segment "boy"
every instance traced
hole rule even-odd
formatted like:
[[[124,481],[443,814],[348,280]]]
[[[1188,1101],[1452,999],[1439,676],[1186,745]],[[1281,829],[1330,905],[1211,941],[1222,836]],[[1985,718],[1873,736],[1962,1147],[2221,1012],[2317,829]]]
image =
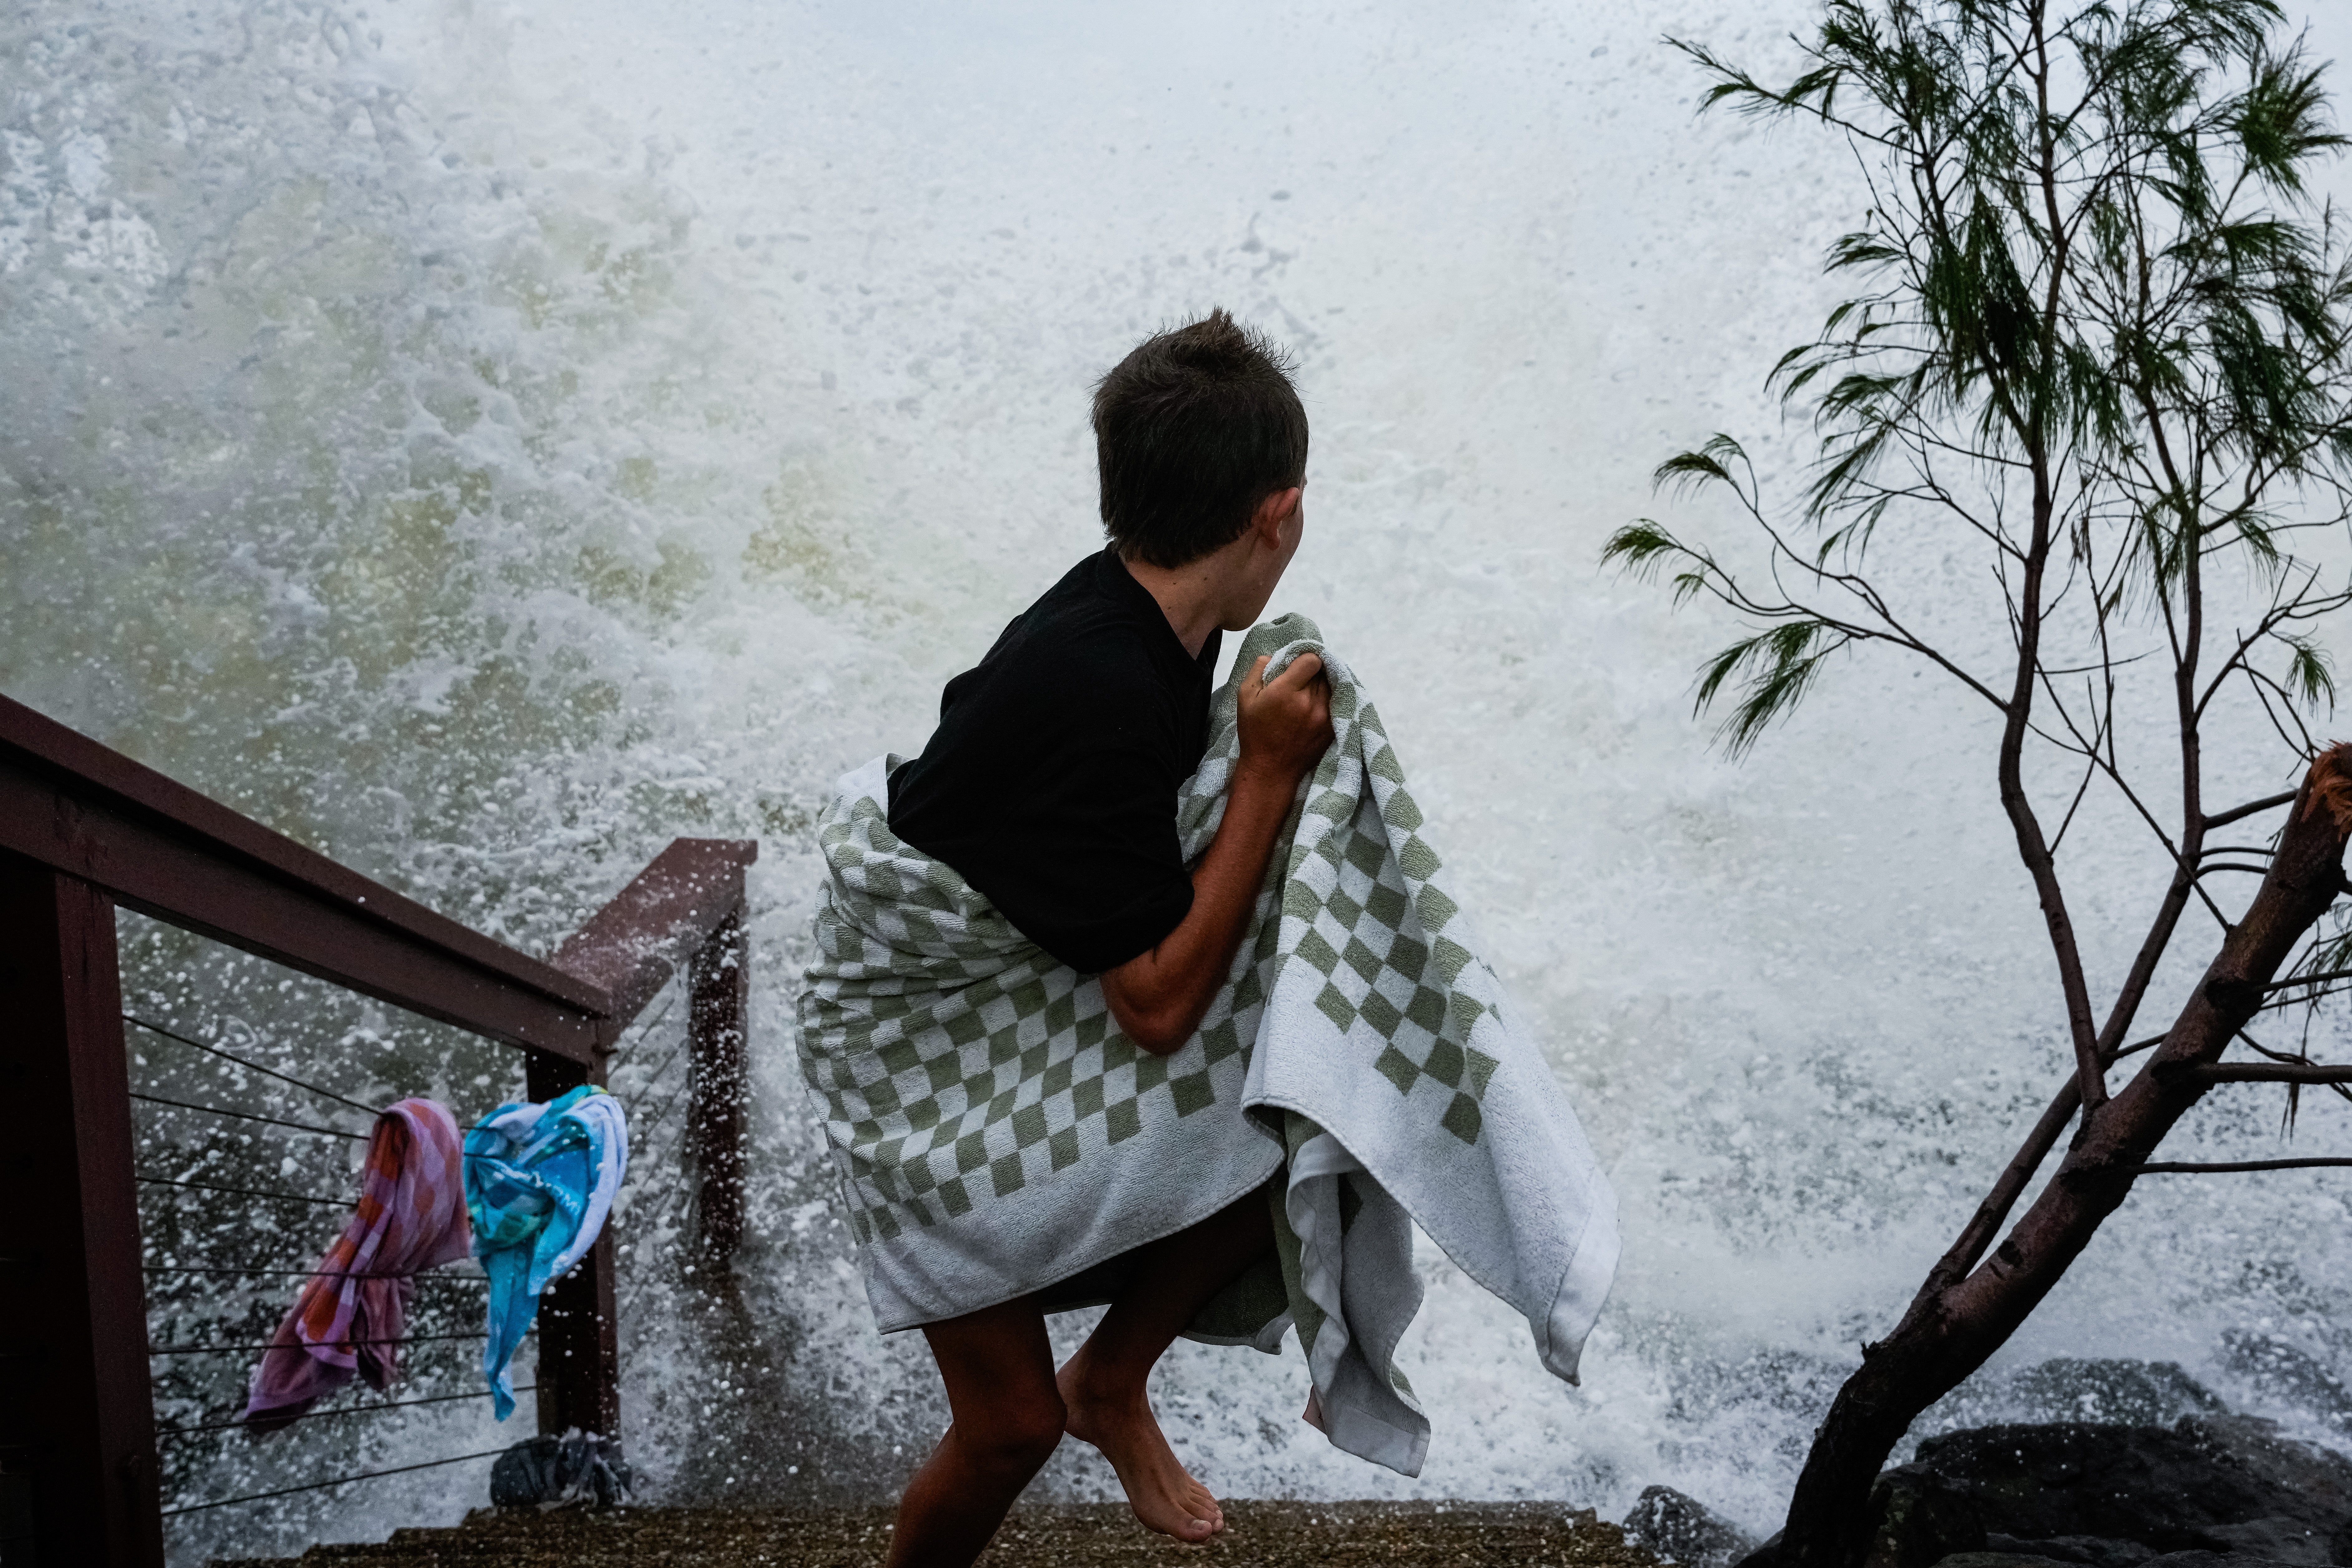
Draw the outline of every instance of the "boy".
[[[1192,868],[1182,862],[1175,817],[1179,788],[1202,762],[1222,631],[1248,629],[1261,614],[1300,542],[1308,426],[1278,353],[1222,311],[1147,340],[1101,380],[1093,405],[1107,550],[1082,562],[1008,627],[981,664],[946,685],[940,726],[921,755],[889,775],[887,827],[900,841],[953,868],[1024,936],[1079,973],[1097,975],[1112,1020],[1139,1048],[1166,1058],[1184,1047],[1225,980],[1293,797],[1332,739],[1327,688],[1310,654],[1266,683],[1262,658],[1238,689],[1240,756],[1213,843]],[[1066,1432],[1097,1447],[1112,1463],[1139,1521],[1185,1542],[1201,1542],[1224,1527],[1215,1500],[1177,1463],[1146,1401],[1150,1368],[1205,1302],[1272,1247],[1265,1198],[1256,1193],[1123,1258],[1112,1305],[1087,1342],[1056,1373],[1038,1292],[921,1324],[947,1386],[953,1426],[903,1495],[888,1562],[895,1568],[971,1563]]]

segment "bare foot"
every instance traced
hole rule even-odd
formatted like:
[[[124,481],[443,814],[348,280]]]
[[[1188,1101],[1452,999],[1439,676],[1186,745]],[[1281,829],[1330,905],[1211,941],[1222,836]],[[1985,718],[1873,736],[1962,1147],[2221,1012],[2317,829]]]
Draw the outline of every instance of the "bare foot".
[[[1147,1527],[1188,1542],[1201,1542],[1225,1529],[1222,1512],[1212,1494],[1187,1472],[1174,1456],[1150,1410],[1143,1387],[1106,1390],[1088,1378],[1084,1347],[1058,1373],[1056,1381],[1067,1412],[1066,1431],[1097,1448],[1111,1462],[1138,1520]]]

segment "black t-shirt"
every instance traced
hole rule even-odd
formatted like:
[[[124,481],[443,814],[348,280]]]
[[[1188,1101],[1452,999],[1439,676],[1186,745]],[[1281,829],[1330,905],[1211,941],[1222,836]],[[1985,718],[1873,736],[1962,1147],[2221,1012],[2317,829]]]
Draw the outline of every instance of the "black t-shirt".
[[[982,663],[946,684],[940,724],[921,754],[891,775],[889,826],[898,837],[953,868],[1028,938],[1081,973],[1100,973],[1147,952],[1175,929],[1190,910],[1193,893],[1174,826],[1177,789],[1197,768],[1206,747],[1210,685],[1223,637],[1213,632],[1197,658],[1188,654],[1156,601],[1109,548],[1084,561],[1006,627]]]

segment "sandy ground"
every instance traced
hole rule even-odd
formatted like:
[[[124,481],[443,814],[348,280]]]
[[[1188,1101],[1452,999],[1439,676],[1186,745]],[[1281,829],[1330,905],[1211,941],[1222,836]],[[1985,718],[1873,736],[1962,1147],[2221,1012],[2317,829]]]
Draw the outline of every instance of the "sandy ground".
[[[1623,1543],[1620,1530],[1584,1511],[1536,1504],[1315,1503],[1234,1501],[1226,1504],[1229,1530],[1211,1543],[1191,1548],[1149,1533],[1135,1524],[1122,1505],[1030,1509],[1016,1511],[982,1560],[983,1568],[1088,1568],[1195,1562],[1227,1568],[1654,1568],[1656,1559]],[[383,1544],[316,1546],[299,1559],[215,1560],[215,1568],[321,1568],[327,1564],[368,1564],[374,1568],[611,1568],[686,1563],[707,1568],[876,1568],[887,1547],[890,1510],[687,1510],[626,1509],[602,1513],[477,1514],[457,1529],[401,1531]]]

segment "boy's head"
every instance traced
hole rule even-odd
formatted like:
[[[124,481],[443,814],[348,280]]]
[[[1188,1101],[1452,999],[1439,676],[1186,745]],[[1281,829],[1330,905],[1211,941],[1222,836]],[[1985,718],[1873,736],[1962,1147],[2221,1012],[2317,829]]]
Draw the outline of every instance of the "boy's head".
[[[1183,566],[1238,539],[1266,496],[1303,484],[1308,445],[1307,423],[1280,350],[1218,309],[1201,321],[1155,334],[1131,352],[1097,386],[1093,405],[1104,529],[1124,557],[1163,568]]]

